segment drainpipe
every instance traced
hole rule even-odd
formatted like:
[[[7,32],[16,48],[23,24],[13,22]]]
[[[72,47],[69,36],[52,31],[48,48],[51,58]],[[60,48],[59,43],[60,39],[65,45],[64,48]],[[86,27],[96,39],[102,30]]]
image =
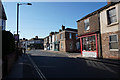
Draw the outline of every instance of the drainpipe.
[[[100,11],[98,14],[99,26],[100,35],[99,36],[100,40],[99,38],[100,42],[100,53],[99,58],[103,58],[102,51],[102,42],[101,35],[101,31],[100,18]]]

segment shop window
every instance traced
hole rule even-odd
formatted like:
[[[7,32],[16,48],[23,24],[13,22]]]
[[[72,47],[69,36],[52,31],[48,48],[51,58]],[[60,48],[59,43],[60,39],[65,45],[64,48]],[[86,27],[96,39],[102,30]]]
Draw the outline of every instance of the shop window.
[[[108,24],[110,24],[116,22],[117,22],[116,12],[116,8],[113,8],[107,11],[108,19]]]
[[[109,48],[112,49],[118,49],[118,36],[116,35],[112,35],[110,36],[109,37]]]
[[[83,51],[96,51],[96,43],[95,36],[89,36],[87,37],[83,37],[82,39]]]
[[[84,20],[85,28],[86,31],[90,29],[89,23],[89,19],[85,19],[87,20]]]

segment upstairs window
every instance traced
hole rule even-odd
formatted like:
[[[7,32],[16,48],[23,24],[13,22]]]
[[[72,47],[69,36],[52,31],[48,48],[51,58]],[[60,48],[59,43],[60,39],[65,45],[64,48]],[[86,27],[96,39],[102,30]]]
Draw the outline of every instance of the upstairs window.
[[[55,39],[57,42],[57,36],[56,34]]]
[[[72,35],[73,34],[69,33],[69,39],[72,39]]]
[[[61,33],[60,35],[60,39],[63,39],[63,35]]]
[[[109,38],[109,48],[112,49],[118,49],[118,35],[110,35]]]
[[[85,19],[87,20],[84,20],[85,28],[86,31],[90,29],[89,23],[89,19]]]
[[[61,42],[61,47],[63,50],[63,44]]]
[[[108,19],[108,25],[113,23],[116,22],[117,22],[116,12],[116,8],[113,8],[107,11],[107,13],[108,17],[107,15]]]

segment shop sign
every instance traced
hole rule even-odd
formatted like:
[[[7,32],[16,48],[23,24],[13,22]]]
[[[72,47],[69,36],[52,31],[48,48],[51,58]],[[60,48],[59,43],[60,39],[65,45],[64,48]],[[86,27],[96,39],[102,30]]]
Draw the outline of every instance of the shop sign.
[[[93,51],[95,52],[89,51],[82,51],[83,54],[81,55],[84,57],[92,57],[96,58],[97,56],[97,52]]]

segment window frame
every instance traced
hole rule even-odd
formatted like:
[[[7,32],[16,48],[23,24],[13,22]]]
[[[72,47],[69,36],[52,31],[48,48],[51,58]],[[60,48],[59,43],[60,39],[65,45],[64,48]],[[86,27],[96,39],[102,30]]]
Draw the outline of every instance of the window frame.
[[[73,46],[71,42],[70,44],[70,50],[74,49],[73,48]]]
[[[72,39],[72,33],[69,33],[69,39]]]
[[[107,10],[107,25],[110,25],[116,23],[118,21],[117,16],[116,7],[114,7],[112,8]],[[115,9],[115,14],[113,16],[113,13],[111,17],[109,13],[111,10]],[[111,22],[111,18],[115,18],[116,16],[116,21],[115,22]]]
[[[118,51],[119,49],[119,45],[117,49],[112,49],[110,48],[110,44],[113,43],[118,43],[118,34],[111,34],[113,35],[109,35],[109,50],[112,51]],[[112,41],[111,43],[110,39],[111,36],[113,36],[116,35],[117,39],[117,41]]]
[[[61,49],[63,49],[63,44],[61,42]]]
[[[84,27],[85,31],[86,31],[90,30],[90,22],[89,18],[88,18],[84,20]],[[89,29],[86,28],[88,28],[89,26]],[[88,20],[88,21],[87,22],[87,20]],[[87,26],[86,27],[86,25],[87,25]]]
[[[63,39],[63,34],[60,34],[60,39]]]

